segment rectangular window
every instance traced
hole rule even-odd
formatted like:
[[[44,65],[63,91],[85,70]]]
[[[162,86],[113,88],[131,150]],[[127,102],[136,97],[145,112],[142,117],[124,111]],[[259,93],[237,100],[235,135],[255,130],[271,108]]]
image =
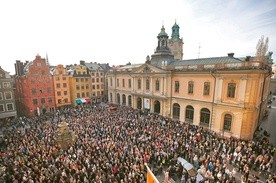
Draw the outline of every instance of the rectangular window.
[[[101,88],[102,89],[104,89],[104,85],[102,83]]]
[[[141,89],[141,79],[138,79],[138,89]]]
[[[117,87],[119,87],[119,79],[117,79]]]
[[[81,78],[81,82],[85,81],[83,80],[85,79]]]
[[[61,79],[58,77],[56,77],[56,81],[59,81]]]
[[[194,84],[194,82],[193,81],[189,81],[188,84],[188,94],[193,94]]]
[[[128,79],[128,87],[131,88],[131,79]]]
[[[57,93],[57,96],[61,96],[61,92],[59,90]]]
[[[99,73],[96,73],[97,78],[99,75]]]
[[[85,78],[85,81],[88,82],[88,78]]]
[[[92,85],[92,89],[95,89],[95,85]]]
[[[111,77],[110,79],[110,86],[114,85],[113,84],[113,81]]]
[[[4,105],[2,104],[0,104],[0,112],[4,112],[5,110],[4,109]]]
[[[96,78],[96,82],[99,82],[99,78]]]
[[[58,104],[61,104],[62,102],[62,100],[60,99],[58,99]]]
[[[41,98],[41,104],[44,104],[45,102],[45,98]]]
[[[49,86],[47,89],[47,93],[51,93],[51,88]]]
[[[92,72],[93,73],[91,73],[93,77],[94,75],[96,74]]]
[[[159,91],[160,85],[160,84],[159,80],[156,80],[155,86],[155,90],[158,91]]]
[[[76,82],[79,82],[79,80],[80,79],[76,78]]]
[[[96,82],[95,81],[95,78],[92,78],[92,83]]]
[[[35,94],[36,92],[36,88],[32,88],[32,94]]]
[[[175,81],[175,93],[179,93],[179,81]]]
[[[89,85],[87,83],[86,88],[87,89],[89,89]]]
[[[146,90],[150,90],[150,83],[149,79],[146,79]]]
[[[125,87],[125,81],[126,80],[122,79],[122,86]]]
[[[61,78],[65,81],[66,79],[66,77]]]
[[[64,91],[64,95],[67,95],[69,93],[66,91]]]
[[[86,97],[90,97],[89,94],[89,92],[86,92]]]
[[[56,86],[58,88],[60,88],[60,83],[57,83]]]
[[[99,87],[101,86],[97,85],[97,89],[101,88]]]
[[[81,89],[84,89],[84,85],[83,86],[82,84]]]
[[[4,92],[5,98],[7,100],[13,99],[12,98],[12,92]]]
[[[63,88],[67,88],[67,83],[63,83]]]
[[[39,90],[41,94],[43,93],[43,89],[41,89]]]
[[[227,97],[230,98],[235,98],[236,83],[228,83]]]
[[[83,91],[82,93],[82,97],[85,97],[85,93]]]
[[[39,104],[38,103],[37,99],[33,99],[33,104],[35,105]]]
[[[210,93],[210,82],[204,82],[204,86],[203,95],[209,95]]]
[[[78,85],[76,85],[76,89],[79,90],[80,88],[80,86]]]
[[[100,81],[103,82],[103,78],[101,78]]]
[[[3,100],[3,96],[1,91],[0,94],[0,100]]]
[[[3,82],[3,88],[11,88],[11,83],[9,82]]]
[[[100,91],[97,91],[97,96],[100,96]]]
[[[65,98],[64,101],[66,103],[68,103],[68,98]]]
[[[48,99],[48,103],[52,103],[52,98],[50,96]]]
[[[95,92],[92,92],[92,96],[96,96]]]
[[[7,105],[7,111],[13,111],[14,110],[13,105],[12,103],[8,104]]]
[[[77,93],[77,98],[80,98],[80,93]]]

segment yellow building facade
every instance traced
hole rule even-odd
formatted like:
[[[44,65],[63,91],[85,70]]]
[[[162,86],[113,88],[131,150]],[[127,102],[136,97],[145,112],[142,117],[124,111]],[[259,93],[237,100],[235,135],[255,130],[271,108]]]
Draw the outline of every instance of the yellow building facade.
[[[55,103],[57,108],[68,106],[72,105],[71,101],[70,82],[69,82],[71,77],[68,72],[64,67],[63,65],[57,65],[57,66],[53,68],[52,72],[53,78],[54,87],[55,95]]]
[[[89,74],[86,66],[82,65],[75,65],[67,68],[68,71],[72,77],[70,77],[70,79],[69,84],[70,82],[71,97],[72,105],[75,106],[78,104],[89,103],[90,103],[91,95],[91,78]]]
[[[269,87],[271,72],[271,55],[267,57],[267,63],[260,62],[253,57],[235,58],[233,52],[223,57],[203,58],[199,59],[183,60],[174,59],[174,54],[171,53],[167,43],[168,37],[163,26],[158,36],[158,45],[155,52],[144,64],[128,65],[111,69],[108,75],[108,98],[110,103],[130,106],[136,109],[146,110],[155,113],[177,120],[183,121],[212,130],[223,136],[231,136],[244,139],[252,139],[254,133],[267,107],[267,101],[269,93]]]

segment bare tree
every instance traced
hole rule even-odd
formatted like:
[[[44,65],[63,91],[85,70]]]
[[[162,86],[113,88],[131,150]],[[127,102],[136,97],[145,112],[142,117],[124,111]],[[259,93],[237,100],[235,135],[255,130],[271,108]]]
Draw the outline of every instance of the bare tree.
[[[256,48],[256,54],[257,60],[261,62],[265,62],[267,60],[266,57],[266,56],[268,49],[269,38],[267,36],[265,39],[263,35],[259,40],[257,45]]]

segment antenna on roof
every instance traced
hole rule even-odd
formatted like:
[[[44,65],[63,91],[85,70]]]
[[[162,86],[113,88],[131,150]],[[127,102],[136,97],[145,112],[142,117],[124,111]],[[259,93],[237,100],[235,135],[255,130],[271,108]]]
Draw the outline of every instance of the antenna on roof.
[[[200,52],[201,46],[199,42],[198,53],[198,58],[200,58]]]

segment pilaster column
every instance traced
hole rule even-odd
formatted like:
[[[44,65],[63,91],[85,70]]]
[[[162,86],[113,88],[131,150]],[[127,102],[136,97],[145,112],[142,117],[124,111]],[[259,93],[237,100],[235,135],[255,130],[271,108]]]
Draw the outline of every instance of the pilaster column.
[[[238,95],[239,99],[238,100],[242,105],[245,101],[245,92],[246,88],[247,78],[246,77],[242,77],[241,80]]]

